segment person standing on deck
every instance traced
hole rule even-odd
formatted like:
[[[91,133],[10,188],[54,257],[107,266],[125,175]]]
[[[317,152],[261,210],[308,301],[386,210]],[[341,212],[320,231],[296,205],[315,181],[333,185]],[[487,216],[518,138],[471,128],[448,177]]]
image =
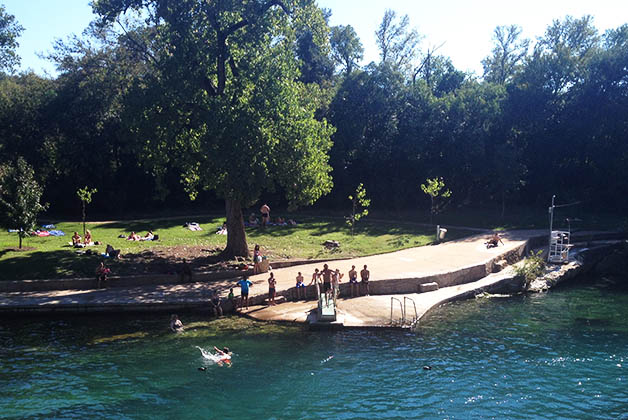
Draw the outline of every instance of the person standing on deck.
[[[367,268],[367,265],[364,265],[363,271],[362,269],[360,273],[362,284],[363,284],[366,292],[366,296],[370,296],[369,285],[370,272]]]
[[[248,280],[248,277],[244,277],[236,284],[240,286],[241,290],[240,309],[245,305],[247,310],[249,307],[249,302],[248,298],[249,292],[249,287],[252,287],[252,282]]]
[[[325,294],[328,302],[329,298],[331,291],[331,278],[332,270],[329,269],[327,264],[324,264],[323,270],[321,270],[320,275],[322,276],[323,280],[323,291]]]
[[[314,285],[315,286],[314,290],[316,290],[316,285],[319,281],[320,275],[318,267],[317,269],[316,267],[315,271],[312,276],[312,279],[308,286]],[[315,296],[317,299],[319,298]]]
[[[351,297],[353,297],[357,294],[359,297],[359,287],[357,279],[358,274],[356,270],[355,269],[355,265],[352,265],[352,267],[348,274],[349,276],[349,280],[351,291]]]
[[[273,306],[277,304],[275,303],[276,285],[276,280],[274,277],[274,273],[271,272],[269,277],[268,280],[269,287],[268,300],[269,305]]]

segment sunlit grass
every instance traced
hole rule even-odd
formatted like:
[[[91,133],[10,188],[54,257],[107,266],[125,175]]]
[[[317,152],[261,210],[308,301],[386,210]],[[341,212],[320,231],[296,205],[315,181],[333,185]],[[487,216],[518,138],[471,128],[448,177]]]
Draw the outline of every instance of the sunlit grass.
[[[70,247],[72,232],[77,231],[82,235],[82,225],[78,222],[61,222],[54,225],[67,234],[63,237],[27,237],[22,244],[27,250],[17,252],[18,239],[15,233],[0,232],[0,280],[74,277],[79,276],[92,276],[108,243],[121,251],[123,255],[161,250],[165,255],[172,251],[172,263],[180,262],[174,250],[187,248],[199,254],[192,256],[192,264],[208,257],[212,250],[224,248],[227,236],[214,234],[224,221],[223,217],[204,216],[191,218],[120,221],[88,224],[94,238],[100,245],[78,250]],[[429,244],[436,238],[432,228],[410,223],[362,221],[357,225],[353,237],[342,218],[329,218],[299,217],[294,214],[298,226],[271,226],[263,230],[256,228],[247,228],[248,243],[251,250],[256,243],[262,247],[263,253],[273,261],[289,259],[337,259],[390,252],[401,249]],[[143,236],[150,229],[159,236],[159,241],[133,242],[118,237],[134,231]],[[138,273],[137,267],[130,267],[123,258],[115,267],[115,274]],[[204,231],[191,231],[182,226],[187,221],[200,223]],[[327,240],[339,241],[340,245],[338,249],[329,250],[322,245]],[[463,236],[464,232],[449,232],[448,238]],[[139,272],[159,272],[159,269],[143,268]],[[94,255],[79,254],[87,249]]]

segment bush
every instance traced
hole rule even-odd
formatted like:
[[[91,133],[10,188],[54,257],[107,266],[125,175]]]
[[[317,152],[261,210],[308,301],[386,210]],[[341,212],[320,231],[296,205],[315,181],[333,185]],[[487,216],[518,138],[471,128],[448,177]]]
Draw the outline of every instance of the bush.
[[[527,290],[532,281],[544,274],[546,263],[542,255],[543,251],[540,250],[536,252],[530,251],[530,255],[525,259],[524,263],[515,269],[516,277],[522,279]]]

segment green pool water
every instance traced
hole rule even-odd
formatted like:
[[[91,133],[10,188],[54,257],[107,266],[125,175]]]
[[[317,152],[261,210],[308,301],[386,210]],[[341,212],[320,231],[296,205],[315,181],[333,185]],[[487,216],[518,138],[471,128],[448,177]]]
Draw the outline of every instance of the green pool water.
[[[1,319],[0,324],[0,417],[14,419],[36,418],[197,419],[483,419],[628,419],[628,284],[595,279],[544,294],[503,298],[477,299],[445,305],[429,314],[417,331],[372,331],[310,332],[300,327],[259,323],[235,317],[211,321],[198,314],[179,314],[187,329],[182,335],[168,332],[168,314],[132,316],[71,316],[52,318]],[[232,368],[215,366],[204,359],[197,347],[208,348],[214,345],[230,347],[234,351]]]

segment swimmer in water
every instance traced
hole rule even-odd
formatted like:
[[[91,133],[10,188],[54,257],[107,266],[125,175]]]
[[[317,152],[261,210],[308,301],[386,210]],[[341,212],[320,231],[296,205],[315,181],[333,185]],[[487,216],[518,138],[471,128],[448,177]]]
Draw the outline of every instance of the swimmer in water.
[[[222,350],[214,346],[214,349],[218,358],[216,362],[219,366],[223,366],[223,364],[227,364],[227,366],[231,366],[231,353],[228,347],[223,347],[223,349]]]
[[[173,332],[180,332],[184,331],[184,328],[182,323],[176,314],[171,315],[170,328]]]

